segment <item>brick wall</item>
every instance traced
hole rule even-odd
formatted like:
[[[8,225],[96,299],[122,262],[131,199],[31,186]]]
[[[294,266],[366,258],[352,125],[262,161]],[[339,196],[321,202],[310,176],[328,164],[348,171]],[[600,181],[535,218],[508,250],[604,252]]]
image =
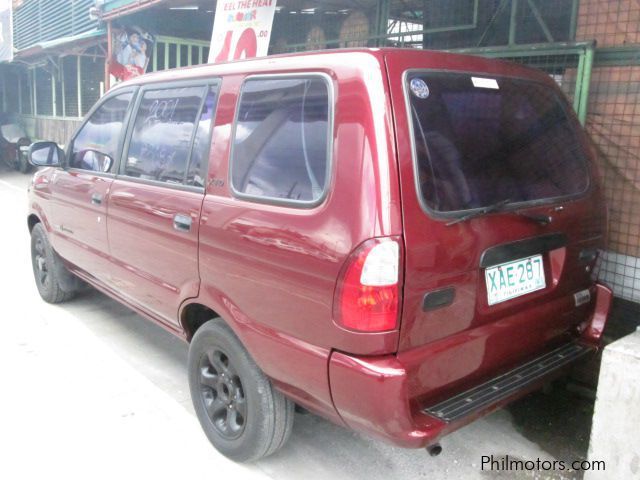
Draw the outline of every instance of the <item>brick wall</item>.
[[[640,302],[640,67],[634,66],[612,67],[599,67],[595,65],[593,69],[586,127],[600,150],[600,168],[603,179],[604,190],[609,208],[609,246],[601,268],[600,277],[612,286],[616,295],[623,298]],[[640,2],[636,0],[605,1],[599,0],[581,0],[577,28],[577,40],[596,40],[599,48],[640,43]]]

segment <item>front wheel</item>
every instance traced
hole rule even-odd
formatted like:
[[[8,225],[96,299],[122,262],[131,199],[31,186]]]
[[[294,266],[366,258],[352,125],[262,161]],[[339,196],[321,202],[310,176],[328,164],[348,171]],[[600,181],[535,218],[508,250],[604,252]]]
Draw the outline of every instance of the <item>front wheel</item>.
[[[205,434],[216,449],[233,460],[244,462],[254,461],[272,454],[282,447],[291,433],[295,404],[274,388],[271,382],[258,367],[233,332],[220,318],[209,321],[199,328],[190,344],[188,367],[190,390],[195,410]]]

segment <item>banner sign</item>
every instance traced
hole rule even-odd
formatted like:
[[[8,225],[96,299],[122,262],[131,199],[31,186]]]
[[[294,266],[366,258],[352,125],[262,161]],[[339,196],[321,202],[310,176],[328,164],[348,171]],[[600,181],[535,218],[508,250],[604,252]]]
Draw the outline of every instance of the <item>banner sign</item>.
[[[208,62],[212,63],[264,56],[268,55],[268,50],[277,0],[218,0],[217,3],[211,45]]]
[[[155,41],[154,37],[150,34],[136,27],[128,28],[113,28],[112,33],[112,57],[109,64],[109,72],[118,80],[127,80],[141,75],[145,73],[154,47]]]
[[[13,59],[13,35],[12,28],[13,30],[12,13],[12,0],[0,0],[0,62],[6,61],[10,63]]]

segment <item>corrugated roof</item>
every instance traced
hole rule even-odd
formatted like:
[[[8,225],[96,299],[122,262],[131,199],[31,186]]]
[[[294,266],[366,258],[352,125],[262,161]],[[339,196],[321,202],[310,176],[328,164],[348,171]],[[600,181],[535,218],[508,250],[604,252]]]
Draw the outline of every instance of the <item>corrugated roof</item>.
[[[16,55],[16,57],[22,57],[34,55],[42,52],[76,44],[90,43],[90,40],[99,38],[100,37],[105,37],[106,42],[106,30],[97,28],[80,34],[55,39],[50,41],[40,42],[20,51]]]
[[[94,6],[94,0],[30,0],[24,2],[19,8],[14,9],[14,46],[19,51],[24,50],[41,43],[81,34],[97,29],[98,22],[89,18],[89,9]]]
[[[162,3],[166,0],[107,0],[102,8],[103,14],[103,19],[110,19],[115,18],[121,15],[127,14],[158,4]]]

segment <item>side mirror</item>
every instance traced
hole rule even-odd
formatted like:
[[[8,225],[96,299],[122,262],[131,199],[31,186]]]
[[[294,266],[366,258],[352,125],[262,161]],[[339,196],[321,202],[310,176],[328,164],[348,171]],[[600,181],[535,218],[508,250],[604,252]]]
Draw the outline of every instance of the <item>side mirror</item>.
[[[28,158],[30,164],[37,167],[42,166],[60,166],[65,153],[63,151],[55,142],[44,141],[46,142],[35,142],[29,147]]]

